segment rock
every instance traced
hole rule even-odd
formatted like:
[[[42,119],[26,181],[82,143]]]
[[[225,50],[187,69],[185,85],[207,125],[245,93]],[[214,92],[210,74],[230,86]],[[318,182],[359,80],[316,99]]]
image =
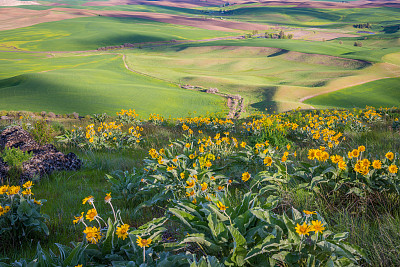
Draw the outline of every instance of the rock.
[[[5,148],[18,148],[23,151],[26,152],[30,152],[34,150],[39,148],[40,146],[33,138],[29,133],[19,126],[15,126],[5,129],[0,135],[0,149],[2,150]]]
[[[210,88],[206,90],[206,93],[214,94],[219,93],[219,90],[216,88]]]
[[[21,180],[25,181],[37,177],[41,177],[46,174],[49,174],[55,171],[66,170],[76,170],[80,169],[81,165],[81,161],[74,153],[70,153],[66,155],[54,149],[48,150],[49,151],[43,150],[32,158],[28,161],[23,163],[23,172],[21,176]]]
[[[7,116],[1,116],[0,119],[3,120],[11,120],[11,118]]]
[[[46,115],[50,118],[55,118],[56,117],[55,113],[51,112],[50,112]]]
[[[46,174],[50,174],[54,171],[67,170],[77,170],[81,168],[82,163],[73,152],[66,155],[56,149],[52,144],[48,144],[41,146],[34,140],[30,134],[19,126],[14,126],[3,131],[0,135],[0,150],[13,147],[18,148],[26,152],[32,152],[34,156],[30,160],[23,163],[22,166],[22,174],[20,178],[22,182],[37,177],[41,177]],[[4,180],[8,171],[8,167],[0,157],[0,180]]]
[[[78,119],[79,119],[79,113],[73,112],[72,114],[73,118]]]

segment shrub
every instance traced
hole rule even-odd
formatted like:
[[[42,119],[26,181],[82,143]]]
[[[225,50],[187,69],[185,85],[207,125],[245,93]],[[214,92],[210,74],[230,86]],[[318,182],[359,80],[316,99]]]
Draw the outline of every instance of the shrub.
[[[54,129],[44,120],[38,120],[33,126],[33,128],[29,131],[32,136],[40,145],[45,145],[43,144],[51,143],[53,140]]]
[[[4,185],[0,187],[0,237],[2,242],[0,244],[5,244],[14,246],[24,241],[30,240],[33,236],[33,233],[49,235],[49,230],[44,222],[50,218],[46,215],[41,213],[41,209],[42,203],[46,200],[36,200],[33,196],[32,188],[33,184],[30,180],[24,184],[22,189],[20,186],[14,186]]]
[[[22,163],[26,161],[27,161],[33,157],[33,153],[24,152],[17,148],[5,148],[0,154],[0,156],[3,160],[10,168],[7,173],[9,181],[7,182],[11,183],[15,183],[19,182],[20,177],[22,173]]]

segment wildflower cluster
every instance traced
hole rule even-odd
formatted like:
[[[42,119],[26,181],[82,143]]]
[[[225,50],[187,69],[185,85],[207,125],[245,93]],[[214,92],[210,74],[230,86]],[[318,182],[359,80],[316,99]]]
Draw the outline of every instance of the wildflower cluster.
[[[49,231],[45,223],[49,217],[41,213],[41,209],[42,203],[46,200],[36,200],[32,191],[33,184],[32,181],[28,181],[22,185],[24,186],[8,185],[4,185],[0,186],[0,223],[3,227],[1,232],[3,233],[5,238],[7,237],[17,240],[23,236],[19,235],[18,231],[22,231],[26,233],[35,232],[43,233],[48,235]]]
[[[177,123],[178,126],[182,126],[185,125],[193,129],[208,130],[212,130],[217,132],[220,131],[226,131],[233,130],[235,126],[234,122],[230,119],[213,118],[209,117],[190,117],[188,118],[178,118],[176,119]]]
[[[136,113],[134,109],[124,110],[123,108],[121,111],[116,113],[117,117],[116,120],[122,124],[127,125],[135,125],[140,121],[136,118],[138,118],[138,114]]]

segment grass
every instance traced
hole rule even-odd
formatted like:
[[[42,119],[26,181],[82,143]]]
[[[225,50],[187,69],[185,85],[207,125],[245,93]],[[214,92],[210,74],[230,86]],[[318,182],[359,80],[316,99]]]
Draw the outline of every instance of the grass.
[[[1,108],[10,110],[17,109],[39,112],[43,111],[51,111],[62,114],[76,112],[80,113],[81,115],[106,112],[113,114],[122,108],[135,108],[140,115],[145,116],[151,113],[161,113],[165,116],[185,116],[190,112],[194,111],[200,114],[212,113],[225,111],[223,99],[219,96],[181,89],[175,85],[128,71],[124,66],[121,55],[81,56],[64,58],[65,62],[60,58],[47,58],[39,57],[39,61],[32,65],[35,71],[29,70],[22,70],[29,65],[29,60],[23,61],[17,61],[10,65],[11,72],[3,73],[3,77],[9,77],[13,71],[11,67],[27,73],[0,80],[0,91],[2,95],[0,102]],[[41,61],[53,62],[46,66],[52,71],[36,73],[42,68]],[[54,66],[55,70],[51,70]]]
[[[371,106],[378,107],[391,107],[400,105],[400,78],[392,78],[388,79],[385,79],[374,81],[333,92],[314,97],[304,102],[312,105],[323,106],[347,108]]]
[[[388,22],[400,21],[400,13],[397,9],[388,7],[370,8],[329,9],[307,8],[301,8],[289,6],[275,6],[267,7],[253,6],[239,7],[233,6],[226,8],[227,13],[226,17],[232,19],[256,23],[290,25],[288,26],[303,27],[332,28],[332,24],[336,28],[346,27],[351,29],[352,24],[367,22],[377,24]]]
[[[255,47],[224,46],[196,47],[191,45],[167,48],[135,50],[127,51],[127,62],[130,67],[140,72],[177,83],[209,87],[216,87],[222,92],[242,95],[251,109],[263,111],[268,108],[276,111],[276,106],[272,99],[278,86],[286,85],[297,87],[319,87],[336,78],[354,75],[368,65],[364,62],[313,54],[307,54],[271,48]]]
[[[191,40],[230,36],[232,33],[208,30],[186,26],[163,23],[149,20],[133,18],[111,17],[98,16],[94,17],[77,18],[53,22],[43,23],[23,28],[3,31],[0,38],[0,42],[5,46],[14,46],[20,49],[28,51],[71,51],[94,50],[100,47],[117,45],[121,45],[125,43],[131,43],[152,42],[174,40]]]
[[[322,42],[298,40],[280,39],[270,39],[258,38],[256,39],[232,40],[222,40],[181,45],[181,47],[213,46],[240,46],[263,47],[270,47],[277,48],[304,53],[328,55],[346,58],[369,61],[370,62],[383,62],[382,57],[387,54],[400,51],[400,47],[396,46],[397,39],[383,40],[363,40],[364,47],[355,47],[353,43],[359,39],[357,38],[341,38],[337,40]],[[341,40],[344,44],[339,44]]]

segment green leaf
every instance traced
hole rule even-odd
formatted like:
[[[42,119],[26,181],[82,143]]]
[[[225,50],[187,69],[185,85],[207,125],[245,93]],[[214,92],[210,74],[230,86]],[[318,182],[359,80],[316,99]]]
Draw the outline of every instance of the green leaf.
[[[285,224],[288,231],[288,238],[294,241],[294,242],[298,242],[300,241],[300,237],[295,231],[295,226],[294,222],[290,219],[288,217],[284,212],[283,217],[283,219]]]
[[[194,243],[198,244],[201,248],[211,253],[220,253],[222,250],[221,246],[219,246],[212,242],[210,239],[206,238],[204,234],[200,233],[196,234],[191,234],[183,239],[180,244],[189,243]]]
[[[113,248],[114,226],[113,222],[112,222],[111,218],[108,218],[107,222],[108,226],[106,237],[102,244],[102,249],[101,249],[103,254],[110,254]]]
[[[192,230],[194,230],[194,229],[189,221],[194,220],[196,217],[189,213],[181,210],[179,209],[173,208],[169,208],[169,212],[176,216],[183,224]]]
[[[18,217],[23,217],[24,215],[28,216],[28,217],[32,215],[32,209],[28,202],[23,198],[21,198],[20,201],[20,205],[18,206],[17,213],[20,216]]]
[[[83,256],[83,254],[87,246],[83,246],[83,243],[81,242],[72,250],[68,257],[64,260],[63,265],[64,266],[76,266]]]
[[[244,237],[234,226],[231,225],[227,227],[232,236],[234,240],[233,244],[234,248],[233,252],[230,257],[230,260],[237,266],[243,266],[245,263],[245,259],[247,252],[247,245],[246,240]]]

